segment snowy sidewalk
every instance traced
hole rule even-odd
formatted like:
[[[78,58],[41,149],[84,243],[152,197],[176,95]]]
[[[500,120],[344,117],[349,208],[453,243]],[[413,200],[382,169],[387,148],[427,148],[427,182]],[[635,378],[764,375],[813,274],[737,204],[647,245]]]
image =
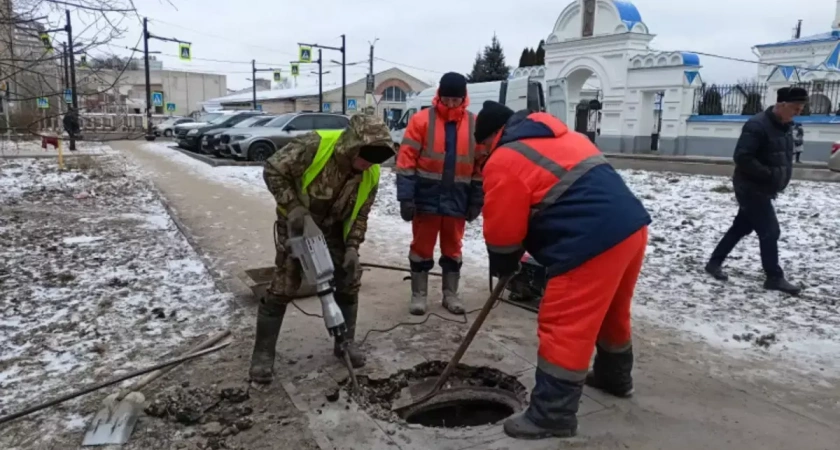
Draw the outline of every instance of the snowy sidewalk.
[[[794,181],[776,203],[782,231],[780,244],[781,260],[789,278],[806,286],[803,296],[798,299],[763,290],[757,238],[753,234],[741,243],[727,262],[732,276],[729,283],[714,282],[701,270],[711,250],[729,226],[737,210],[729,180],[722,177],[634,171],[620,171],[628,184],[643,201],[653,217],[648,254],[635,298],[635,314],[657,324],[690,332],[692,336],[741,356],[752,358],[781,357],[799,370],[840,379],[840,269],[840,184]],[[393,171],[383,168],[379,192],[369,225],[368,239],[362,251],[363,260],[381,263],[406,265],[406,248],[411,236],[410,224],[400,221]],[[162,144],[140,144],[147,151],[168,159],[193,175],[206,179],[211,185],[226,186],[247,193],[248,198],[270,203],[272,199],[266,190],[259,167],[212,167],[167,148]],[[486,252],[479,219],[467,226],[464,254],[464,274],[472,288],[486,288]]]
[[[132,165],[123,157],[113,154],[89,160],[80,159],[67,162],[68,171],[58,172],[55,160],[29,159],[0,160],[0,414],[6,414],[108,378],[160,362],[166,356],[184,351],[196,337],[225,328],[230,297],[220,293],[196,254],[172,222],[150,185],[137,177]],[[31,438],[46,437],[66,429],[77,430],[86,424],[84,416],[94,411],[105,394],[94,394],[12,424],[0,436],[0,448],[33,448],[23,444]]]
[[[592,437],[590,448],[792,448],[830,448],[840,437],[831,424],[840,418],[840,409],[829,393],[836,392],[836,366],[831,360],[838,339],[830,302],[836,275],[817,266],[831,263],[831,254],[820,254],[818,259],[804,257],[810,253],[825,253],[835,245],[828,233],[836,216],[824,211],[806,224],[796,225],[799,209],[834,208],[835,191],[809,192],[824,186],[812,183],[791,186],[791,196],[799,189],[809,194],[790,205],[779,201],[782,227],[807,226],[814,238],[797,249],[782,247],[798,254],[785,257],[791,277],[808,282],[810,296],[796,301],[761,291],[756,243],[745,241],[730,263],[735,281],[725,286],[711,282],[701,273],[701,262],[736,212],[731,193],[726,193],[724,178],[621,172],[655,216],[649,255],[636,298],[637,397],[629,402],[615,401],[588,390],[585,405],[590,414],[582,420],[582,433]],[[274,257],[270,230],[274,207],[258,168],[214,168],[158,144],[120,143],[119,150],[132,153],[155,181],[203,248],[228,275],[247,268],[270,265]],[[290,309],[278,346],[278,372],[289,394],[312,405],[303,428],[273,430],[270,438],[287,444],[301,430],[327,434],[333,443],[360,448],[466,448],[442,437],[430,442],[418,431],[390,434],[379,427],[362,437],[358,431],[372,424],[357,413],[322,409],[325,375],[342,372],[332,357],[321,321]],[[504,304],[494,311],[467,358],[531,379],[537,347],[534,314]],[[464,327],[433,319],[419,328],[404,328],[391,334],[372,333],[365,347],[373,357],[363,373],[391,372],[411,362],[450,356]],[[410,226],[399,219],[391,173],[385,170],[362,256],[365,261],[405,265]],[[406,320],[407,286],[398,275],[378,270],[365,274],[360,311],[360,330],[384,328]],[[466,284],[463,295],[469,309],[479,306],[487,296],[485,253],[479,221],[469,225],[465,245]],[[211,383],[244,379],[250,343],[245,337],[237,343],[237,358],[195,372],[195,378]],[[498,427],[488,430],[485,444],[473,448],[553,448],[500,440]],[[274,385],[271,397],[261,396],[259,405],[273,411],[288,407]],[[823,298],[829,302],[815,311],[829,317],[806,317],[794,314]],[[251,439],[248,449],[269,449],[256,432],[235,439]],[[820,343],[824,348],[801,355],[809,340]],[[315,312],[317,301],[299,301],[302,308]],[[287,448],[310,448],[293,441]],[[807,377],[791,373],[791,368],[807,372]],[[433,303],[432,311],[441,313],[440,303]],[[439,292],[439,285],[433,283],[429,290]],[[263,414],[254,416],[259,420],[271,420]]]

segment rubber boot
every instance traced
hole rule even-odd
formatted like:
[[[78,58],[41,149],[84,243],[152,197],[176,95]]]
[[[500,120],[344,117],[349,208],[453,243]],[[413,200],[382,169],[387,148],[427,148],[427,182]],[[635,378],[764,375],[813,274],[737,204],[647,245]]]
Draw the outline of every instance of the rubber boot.
[[[340,309],[344,318],[347,330],[344,340],[344,345],[346,350],[349,354],[352,367],[357,368],[363,367],[366,363],[366,358],[360,348],[356,345],[355,340],[356,325],[358,312],[358,294],[352,295],[336,293],[336,302]],[[344,363],[343,350],[338,340],[334,345],[334,355]]]
[[[630,398],[634,392],[632,376],[631,374],[634,360],[632,347],[626,351],[618,353],[611,353],[604,350],[601,346],[597,346],[597,351],[592,371],[587,376],[585,383],[586,385],[620,398]]]
[[[443,306],[450,312],[454,314],[464,314],[464,307],[459,295],[459,288],[460,272],[449,272],[447,273],[443,273],[442,283],[443,289]]]
[[[415,315],[422,315],[426,314],[428,290],[428,282],[429,272],[411,272],[411,299],[409,309],[410,314]]]
[[[576,435],[578,422],[576,416],[582,394],[583,383],[562,380],[552,377],[538,368],[536,372],[536,384],[531,396],[531,402],[528,408],[523,414],[507,420],[504,424],[504,431],[508,436],[518,439],[533,440],[560,437],[571,437]]]
[[[276,344],[288,303],[281,297],[268,293],[258,306],[255,342],[250,365],[249,376],[251,381],[262,384],[268,384],[273,381],[274,373],[273,369],[276,351]]]
[[[764,283],[764,288],[768,290],[773,290],[778,291],[794,296],[798,296],[801,292],[801,288],[789,282],[783,277],[779,277],[777,278],[767,278]]]

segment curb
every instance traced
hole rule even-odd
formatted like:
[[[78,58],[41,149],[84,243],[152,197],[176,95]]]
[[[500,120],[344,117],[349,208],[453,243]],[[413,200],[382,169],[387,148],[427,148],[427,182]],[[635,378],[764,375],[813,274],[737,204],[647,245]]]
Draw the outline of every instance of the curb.
[[[240,161],[229,159],[221,159],[197,153],[175,146],[169,146],[168,148],[175,150],[185,155],[214,167],[229,166],[239,167],[258,166],[263,166],[265,162],[251,161]]]

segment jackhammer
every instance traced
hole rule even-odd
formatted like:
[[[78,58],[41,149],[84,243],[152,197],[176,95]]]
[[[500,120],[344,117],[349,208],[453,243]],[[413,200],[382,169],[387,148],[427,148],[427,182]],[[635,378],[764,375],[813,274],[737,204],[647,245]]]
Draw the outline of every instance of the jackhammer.
[[[334,273],[335,269],[323,233],[310,216],[305,216],[302,235],[294,237],[290,227],[289,232],[289,244],[291,248],[291,255],[300,261],[304,277],[308,283],[315,287],[319,299],[321,303],[324,322],[330,336],[334,337],[342,352],[344,362],[349,372],[354,390],[358,392],[358,383],[347,350],[347,329],[343,315],[334,298]]]

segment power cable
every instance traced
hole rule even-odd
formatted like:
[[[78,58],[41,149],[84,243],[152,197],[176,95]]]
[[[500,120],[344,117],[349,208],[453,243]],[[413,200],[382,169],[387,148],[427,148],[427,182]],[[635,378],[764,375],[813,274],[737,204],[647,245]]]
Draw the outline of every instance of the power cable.
[[[444,74],[445,72],[429,69],[424,68],[411,65],[393,61],[378,57],[374,57],[374,60],[376,60],[396,65],[397,66],[402,66],[408,68],[438,74]]]
[[[780,67],[788,67],[803,71],[812,72],[835,73],[839,72],[837,70],[817,69],[794,65],[773,63],[769,63],[741,58],[696,51],[688,50],[677,50],[672,52],[694,53],[698,55],[721,59],[738,62],[754,64],[763,66]],[[658,52],[669,53],[672,51],[654,50]]]
[[[361,340],[356,343],[361,347],[367,340],[371,333],[378,333],[387,334],[401,327],[410,326],[418,326],[427,323],[431,317],[435,317],[447,322],[455,323],[465,325],[469,323],[468,316],[484,309],[481,307],[460,314],[461,320],[446,317],[433,312],[425,315],[424,319],[418,322],[399,322],[390,327],[381,329],[371,329],[367,331]],[[310,317],[323,319],[322,315],[305,311],[301,306],[297,304],[297,300],[292,300],[291,304],[300,312],[305,316]],[[491,309],[495,309],[501,303],[501,299],[497,299]]]

